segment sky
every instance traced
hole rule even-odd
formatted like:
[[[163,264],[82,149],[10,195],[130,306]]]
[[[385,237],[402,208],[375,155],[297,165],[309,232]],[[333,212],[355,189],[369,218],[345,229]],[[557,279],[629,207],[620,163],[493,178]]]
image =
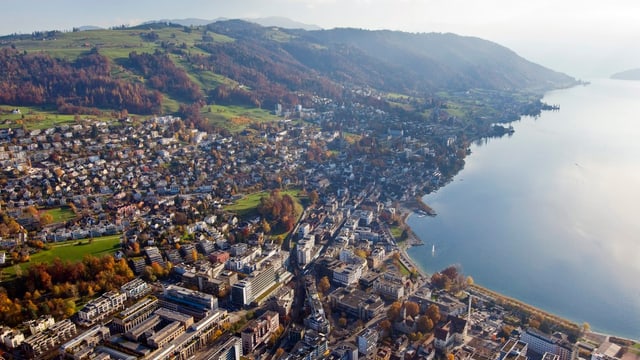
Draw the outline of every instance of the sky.
[[[430,0],[113,0],[1,0],[3,11],[0,34],[29,33],[39,30],[70,30],[74,27],[89,25],[108,27],[120,25],[135,25],[149,20],[194,18],[205,19],[230,18],[255,18],[279,16],[328,29],[338,27],[398,30],[412,32],[448,32],[491,40],[507,47],[529,60],[582,79],[606,77],[616,72],[640,66],[640,1],[633,0]]]

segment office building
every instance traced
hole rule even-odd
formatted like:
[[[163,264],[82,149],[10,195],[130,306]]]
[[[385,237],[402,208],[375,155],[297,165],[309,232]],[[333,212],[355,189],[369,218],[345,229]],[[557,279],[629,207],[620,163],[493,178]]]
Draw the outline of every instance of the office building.
[[[128,308],[115,315],[111,323],[111,329],[117,333],[123,333],[130,330],[148,318],[158,307],[158,299],[153,296],[147,296]]]
[[[279,314],[273,311],[267,311],[257,319],[250,321],[241,333],[243,354],[248,354],[254,351],[259,346],[267,342],[270,337],[279,329]]]

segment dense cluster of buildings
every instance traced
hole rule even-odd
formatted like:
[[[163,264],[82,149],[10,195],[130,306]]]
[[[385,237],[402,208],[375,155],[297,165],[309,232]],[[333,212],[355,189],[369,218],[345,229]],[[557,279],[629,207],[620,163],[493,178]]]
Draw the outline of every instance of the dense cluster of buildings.
[[[263,358],[274,345],[282,346],[281,360],[341,359],[432,360],[435,355],[453,354],[458,360],[526,360],[534,353],[546,360],[575,360],[575,346],[562,334],[550,335],[526,328],[501,345],[494,338],[504,325],[499,314],[470,314],[467,304],[443,292],[432,293],[427,280],[402,256],[385,220],[397,216],[393,201],[411,199],[440,184],[444,172],[464,156],[467,144],[458,140],[454,118],[435,125],[417,121],[402,121],[370,105],[354,104],[339,106],[326,100],[318,113],[305,113],[313,125],[288,121],[251,128],[238,136],[187,129],[181,119],[169,116],[149,119],[137,124],[126,121],[116,124],[80,122],[43,130],[27,131],[21,128],[0,131],[0,164],[8,175],[0,193],[3,210],[21,225],[20,233],[0,240],[0,247],[9,250],[25,246],[27,229],[39,240],[59,241],[122,233],[122,249],[117,256],[125,256],[135,275],[145,275],[153,264],[172,271],[170,279],[152,285],[139,278],[89,301],[70,319],[55,322],[51,316],[25,323],[24,332],[3,327],[0,340],[8,351],[31,359],[53,354],[67,359],[218,359]],[[282,247],[264,235],[260,218],[242,219],[222,209],[244,192],[293,186],[320,193],[318,201],[305,210],[291,235]],[[420,333],[420,316],[407,315],[405,310],[386,330],[381,325],[392,302],[417,304],[421,317],[435,305],[440,318],[427,333]],[[77,218],[64,224],[44,224],[23,209],[30,207],[74,206]],[[231,323],[244,319],[246,309],[258,315],[241,328],[230,331]],[[329,289],[319,289],[318,280],[327,278]],[[6,252],[0,251],[0,265],[8,261]],[[361,135],[347,141],[344,132]],[[593,360],[611,360],[608,354]]]

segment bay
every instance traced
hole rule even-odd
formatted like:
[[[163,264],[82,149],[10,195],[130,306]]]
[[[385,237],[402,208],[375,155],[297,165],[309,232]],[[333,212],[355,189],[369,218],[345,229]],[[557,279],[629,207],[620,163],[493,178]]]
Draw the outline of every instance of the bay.
[[[407,222],[426,245],[409,249],[408,253],[426,272],[431,273],[456,263],[479,284],[581,324],[587,321],[594,330],[640,340],[640,82],[601,79],[588,85],[548,93],[543,100],[547,103],[560,105],[560,111],[545,112],[538,118],[525,117],[513,124],[515,132],[511,137],[493,138],[473,145],[463,170],[448,184],[423,198],[438,214],[435,218],[411,216]]]

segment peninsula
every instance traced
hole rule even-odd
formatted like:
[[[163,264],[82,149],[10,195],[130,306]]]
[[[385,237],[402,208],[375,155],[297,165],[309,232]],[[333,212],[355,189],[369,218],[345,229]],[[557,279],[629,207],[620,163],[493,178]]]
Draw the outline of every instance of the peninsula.
[[[616,73],[612,75],[611,76],[612,79],[621,80],[640,80],[640,68],[634,68],[636,69],[632,69]]]

